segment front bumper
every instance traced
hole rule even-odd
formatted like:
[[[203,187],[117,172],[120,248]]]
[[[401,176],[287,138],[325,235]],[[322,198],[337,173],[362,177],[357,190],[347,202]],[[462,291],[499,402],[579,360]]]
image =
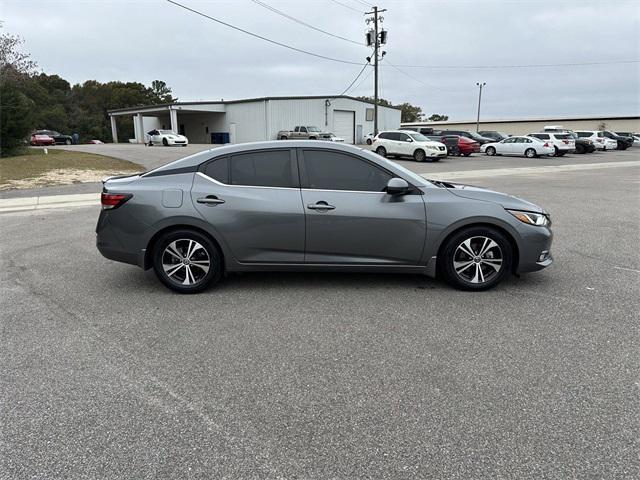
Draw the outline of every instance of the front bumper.
[[[537,271],[545,268],[551,265],[554,260],[551,251],[551,246],[553,239],[553,232],[547,227],[542,227],[526,226],[526,232],[522,236],[522,241],[519,253],[519,260],[516,272],[517,274]]]

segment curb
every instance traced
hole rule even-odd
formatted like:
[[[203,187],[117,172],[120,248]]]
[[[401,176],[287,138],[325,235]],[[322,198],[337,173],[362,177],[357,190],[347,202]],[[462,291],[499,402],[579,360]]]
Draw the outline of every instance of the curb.
[[[63,208],[100,205],[100,194],[92,193],[90,194],[83,194],[61,195],[44,196],[21,198],[0,199],[0,213],[4,213],[33,210]]]

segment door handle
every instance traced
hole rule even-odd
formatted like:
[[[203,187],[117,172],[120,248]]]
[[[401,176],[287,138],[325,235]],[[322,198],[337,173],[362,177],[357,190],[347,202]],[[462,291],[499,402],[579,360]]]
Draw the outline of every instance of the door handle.
[[[315,204],[308,204],[307,207],[308,209],[324,211],[329,210],[334,210],[336,206],[330,205],[324,201],[320,201]]]
[[[210,195],[206,197],[202,197],[197,199],[197,203],[209,205],[214,205],[221,204],[225,203],[225,200],[220,199],[214,195]]]

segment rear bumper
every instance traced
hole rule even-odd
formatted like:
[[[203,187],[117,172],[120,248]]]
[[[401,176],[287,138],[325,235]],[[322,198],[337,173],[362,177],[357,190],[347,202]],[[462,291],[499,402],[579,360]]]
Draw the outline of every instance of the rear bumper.
[[[110,260],[138,266],[144,268],[144,251],[140,251],[125,247],[110,224],[106,212],[102,210],[96,228],[96,246],[101,255]]]

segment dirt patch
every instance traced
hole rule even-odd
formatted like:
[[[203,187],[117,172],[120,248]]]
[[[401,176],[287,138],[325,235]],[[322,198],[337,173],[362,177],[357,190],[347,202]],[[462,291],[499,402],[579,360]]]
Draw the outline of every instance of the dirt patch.
[[[80,183],[97,182],[101,181],[104,177],[135,173],[131,171],[122,171],[118,172],[111,170],[93,170],[71,169],[54,169],[37,176],[20,179],[8,180],[4,183],[0,185],[0,190],[25,189],[59,185],[67,185]]]

